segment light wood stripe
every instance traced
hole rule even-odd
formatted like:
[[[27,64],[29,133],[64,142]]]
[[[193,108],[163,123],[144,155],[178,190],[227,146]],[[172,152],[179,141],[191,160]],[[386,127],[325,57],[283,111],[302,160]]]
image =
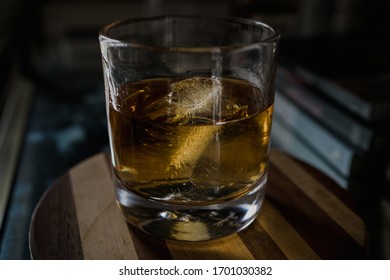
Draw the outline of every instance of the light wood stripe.
[[[255,221],[260,223],[263,228],[268,232],[270,236],[275,242],[287,257],[289,259],[298,260],[307,259],[312,260],[316,259],[320,259],[316,253],[279,212],[278,210],[273,207],[271,203],[265,200],[263,206],[263,208],[258,219]]]
[[[213,241],[201,242],[195,242],[191,243],[187,242],[181,242],[167,241],[167,245],[169,249],[173,259],[191,259],[195,260],[222,259],[253,260],[254,258],[241,239],[238,234],[234,234],[234,235]]]
[[[363,247],[365,247],[366,235],[365,225],[362,219],[358,216],[348,207],[334,195],[329,191],[317,180],[291,159],[282,153],[273,153],[271,157],[271,162],[277,166],[278,166],[279,170],[311,199],[326,213],[357,242]]]
[[[99,154],[90,160],[83,162],[70,170],[70,175],[72,183],[72,188],[74,195],[76,212],[78,221],[83,253],[85,259],[137,259],[137,255],[125,221],[117,209],[115,200],[113,183],[111,179],[110,171],[104,154]]]

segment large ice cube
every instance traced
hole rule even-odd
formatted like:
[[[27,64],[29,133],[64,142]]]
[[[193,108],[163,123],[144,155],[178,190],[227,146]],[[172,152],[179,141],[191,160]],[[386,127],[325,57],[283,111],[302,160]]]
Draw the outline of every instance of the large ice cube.
[[[220,126],[215,124],[215,122],[224,121],[248,117],[248,105],[237,105],[234,98],[225,98],[222,100],[222,86],[220,78],[197,77],[194,77],[175,82],[170,85],[171,92],[169,93],[167,101],[174,108],[175,114],[170,118],[170,122],[184,124],[189,122],[199,125],[188,126],[181,128],[187,130],[186,137],[180,137],[180,143],[176,151],[171,157],[169,168],[182,169],[190,169],[192,171],[205,149],[215,136]],[[205,122],[207,125],[200,124]]]
[[[169,121],[174,122],[186,123],[191,119],[198,117],[197,123],[201,117],[206,115],[211,116],[213,109],[219,103],[222,88],[219,80],[215,78],[198,77],[194,77],[172,83],[170,86],[171,91],[168,96],[167,102],[175,108],[175,114]],[[169,165],[169,169],[173,167],[177,169],[183,168],[192,170],[205,148],[214,136],[216,131],[216,127],[211,125],[203,125],[199,126],[189,126],[185,128],[188,132],[187,137],[182,139],[178,149],[172,156]]]
[[[220,107],[222,86],[218,78],[194,77],[172,83],[170,86],[171,91],[168,96],[168,102],[175,107],[175,115],[171,121],[180,121],[197,116],[201,117],[204,116],[212,116],[216,108]]]

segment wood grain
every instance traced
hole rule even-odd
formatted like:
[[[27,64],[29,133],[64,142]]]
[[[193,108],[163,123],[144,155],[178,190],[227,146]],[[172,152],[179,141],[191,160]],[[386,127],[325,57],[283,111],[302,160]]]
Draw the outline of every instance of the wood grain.
[[[32,258],[37,259],[362,259],[366,258],[367,241],[366,229],[363,221],[352,208],[350,202],[344,199],[348,196],[325,176],[316,170],[277,151],[273,151],[271,155],[267,193],[261,213],[248,228],[236,234],[216,240],[204,242],[182,242],[158,240],[141,232],[125,222],[116,205],[111,170],[107,154],[101,153],[90,158],[74,167],[52,185],[42,198],[35,211],[30,228],[30,247]]]
[[[272,158],[272,162],[279,166],[285,166],[282,170],[285,175],[298,187],[324,211],[340,226],[362,246],[365,244],[366,238],[365,225],[362,219],[359,217],[339,199],[322,185],[319,181],[312,177],[310,174],[297,164],[293,164],[292,160],[276,152]]]
[[[259,222],[269,234],[270,236],[275,242],[287,257],[289,259],[320,259],[317,255],[313,250],[306,242],[286,220],[268,201],[265,201],[262,215],[258,217],[260,218],[255,222]]]
[[[189,243],[185,242],[167,241],[168,247],[172,255],[173,259],[231,259],[250,260],[254,258],[243,242],[236,233],[232,235],[218,240],[213,241],[201,242],[197,242]]]
[[[84,162],[70,171],[75,204],[77,211],[77,217],[84,256],[85,259],[137,259],[137,256],[132,238],[128,233],[127,225],[118,214],[112,185],[111,174],[104,154],[100,154],[88,161]]]
[[[66,174],[55,182],[55,188],[50,188],[44,195],[40,201],[33,215],[33,219],[30,228],[30,251],[32,256],[36,259],[46,259],[50,258],[61,259],[71,259],[75,260],[84,258],[80,238],[78,224],[71,186],[70,177]]]

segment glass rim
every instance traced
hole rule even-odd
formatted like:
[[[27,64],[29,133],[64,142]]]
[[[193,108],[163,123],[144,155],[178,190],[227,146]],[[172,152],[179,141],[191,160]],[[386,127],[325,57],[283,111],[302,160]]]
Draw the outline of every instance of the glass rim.
[[[127,47],[164,51],[189,52],[212,52],[216,50],[233,50],[251,47],[261,44],[270,44],[279,41],[280,37],[280,32],[276,29],[265,23],[254,19],[235,17],[214,17],[190,15],[160,15],[162,16],[144,17],[137,17],[119,20],[104,25],[99,31],[99,41],[111,42],[114,44]],[[108,35],[109,31],[119,28],[128,24],[146,22],[150,22],[164,19],[189,19],[196,20],[213,21],[221,23],[225,22],[228,23],[233,23],[255,27],[267,30],[271,32],[271,34],[265,38],[260,40],[255,40],[252,42],[230,45],[214,45],[197,47],[193,46],[180,47],[170,46],[157,46],[131,42],[114,38]]]

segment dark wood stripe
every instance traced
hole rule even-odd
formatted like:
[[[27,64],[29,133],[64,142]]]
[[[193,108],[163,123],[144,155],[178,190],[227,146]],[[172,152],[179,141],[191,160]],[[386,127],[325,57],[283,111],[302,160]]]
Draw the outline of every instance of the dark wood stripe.
[[[154,260],[173,259],[166,244],[164,241],[155,239],[135,228],[128,223],[129,234],[131,235],[137,255],[139,260]]]
[[[30,246],[31,254],[33,259],[51,259],[70,260],[83,259],[83,255],[80,237],[76,212],[69,174],[66,174],[56,181],[47,191],[43,198],[38,204],[33,217],[34,223],[32,223],[30,230]]]
[[[296,230],[317,253],[323,259],[334,259],[337,255],[337,259],[364,259],[365,255],[364,251],[360,245],[347,233],[313,201],[308,197],[296,186],[274,165],[269,171],[269,176],[277,179],[269,182],[267,190],[267,197],[272,203],[282,214]]]
[[[242,240],[255,259],[266,260],[272,260],[279,259],[283,260],[288,258],[286,256],[261,225],[259,222],[255,221],[250,225],[250,227],[240,232],[239,231],[239,235]]]

